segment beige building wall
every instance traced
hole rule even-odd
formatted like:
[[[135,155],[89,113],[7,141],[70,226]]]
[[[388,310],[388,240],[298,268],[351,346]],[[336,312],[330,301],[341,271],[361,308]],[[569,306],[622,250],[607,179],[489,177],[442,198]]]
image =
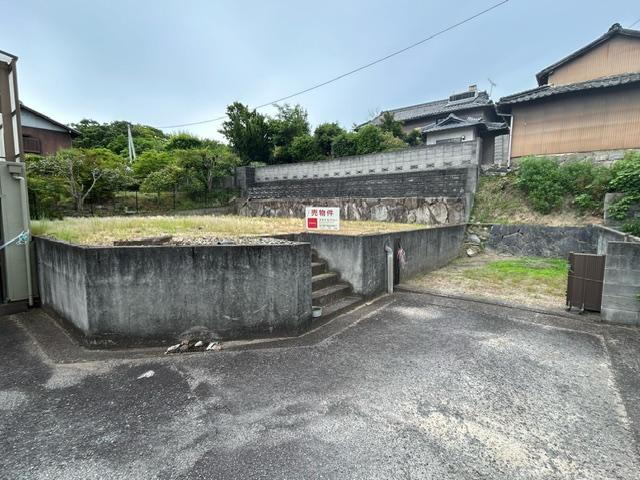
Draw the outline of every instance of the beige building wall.
[[[634,85],[633,87],[612,91],[588,92],[570,97],[555,97],[542,102],[519,105],[513,105],[512,110],[514,117],[512,148],[512,158],[530,155],[554,154],[635,148],[640,148],[640,86]]]
[[[606,76],[632,72],[640,72],[640,39],[627,37],[616,36],[574,60],[560,67],[549,75],[548,84],[560,85],[581,82]]]

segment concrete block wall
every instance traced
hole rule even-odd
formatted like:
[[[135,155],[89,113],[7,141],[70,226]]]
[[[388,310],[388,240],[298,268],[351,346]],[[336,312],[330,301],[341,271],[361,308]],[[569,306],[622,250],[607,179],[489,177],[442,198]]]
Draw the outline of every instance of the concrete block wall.
[[[443,170],[417,171],[384,175],[361,175],[354,177],[340,177],[262,182],[248,188],[248,196],[254,199],[264,199],[303,198],[312,196],[318,198],[335,198],[339,197],[362,198],[411,197],[436,197],[440,196],[455,197],[463,196],[468,190],[470,184],[475,185],[476,172],[475,168],[460,168]]]
[[[633,325],[640,325],[640,243],[630,242],[621,242],[609,241],[607,247],[602,302],[601,317],[605,322]]]
[[[456,143],[420,146],[380,153],[339,158],[332,160],[261,167],[255,169],[255,181],[259,183],[286,180],[295,180],[350,177],[373,175],[383,175],[393,173],[425,171],[439,169],[467,167],[479,164],[481,148],[481,139]]]
[[[495,137],[494,149],[494,153],[493,164],[496,166],[507,166],[508,162],[508,155],[509,141],[510,135],[506,134],[504,135],[500,135]]]

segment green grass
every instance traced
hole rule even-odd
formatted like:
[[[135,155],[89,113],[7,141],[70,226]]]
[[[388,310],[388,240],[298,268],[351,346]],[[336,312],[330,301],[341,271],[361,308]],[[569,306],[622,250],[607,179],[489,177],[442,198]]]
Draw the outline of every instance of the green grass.
[[[71,243],[89,245],[110,245],[117,240],[126,240],[163,235],[171,235],[182,238],[214,237],[237,238],[235,237],[296,233],[304,231],[304,219],[228,216],[146,216],[67,218],[60,220],[36,220],[31,222],[32,234],[54,238]],[[322,232],[352,235],[410,230],[425,228],[425,225],[362,221],[341,221],[341,230],[337,232],[327,231]]]
[[[556,294],[565,290],[567,279],[568,265],[565,259],[553,259],[524,257],[519,259],[497,260],[476,268],[465,270],[462,275],[469,280],[485,282],[498,288],[517,288],[524,291],[549,294]]]

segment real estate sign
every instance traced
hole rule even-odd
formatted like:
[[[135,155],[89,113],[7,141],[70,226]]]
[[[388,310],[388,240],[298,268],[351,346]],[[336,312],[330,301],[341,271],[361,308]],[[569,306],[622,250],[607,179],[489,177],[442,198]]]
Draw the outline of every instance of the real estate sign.
[[[328,207],[306,207],[305,214],[305,222],[307,230],[340,230],[340,208]]]

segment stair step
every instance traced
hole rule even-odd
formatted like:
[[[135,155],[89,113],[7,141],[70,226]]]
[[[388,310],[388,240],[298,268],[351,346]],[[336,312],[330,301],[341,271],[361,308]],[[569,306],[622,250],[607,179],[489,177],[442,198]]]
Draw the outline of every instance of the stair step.
[[[327,270],[327,263],[323,261],[312,261],[311,265],[312,267],[312,274],[313,276],[321,274],[326,272]]]
[[[312,305],[323,306],[333,303],[351,293],[351,287],[345,283],[339,283],[312,292]]]
[[[312,290],[314,291],[339,283],[339,278],[337,274],[333,272],[326,272],[328,273],[323,273],[316,275],[312,276]]]
[[[327,319],[327,317],[332,318],[354,308],[365,301],[363,298],[358,296],[348,296],[338,300],[334,303],[323,307],[322,316],[319,318]]]

